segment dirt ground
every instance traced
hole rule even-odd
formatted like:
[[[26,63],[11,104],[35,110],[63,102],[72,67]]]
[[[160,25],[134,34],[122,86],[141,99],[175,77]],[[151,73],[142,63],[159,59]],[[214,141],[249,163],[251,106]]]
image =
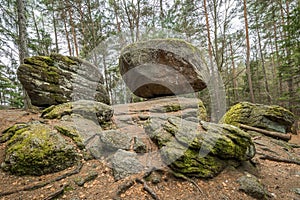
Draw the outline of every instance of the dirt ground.
[[[276,145],[273,140],[264,136],[256,136],[252,139],[255,141],[257,152],[256,156],[252,159],[255,167],[248,162],[237,168],[229,167],[216,177],[212,179],[193,179],[201,189],[202,193],[190,182],[182,179],[175,178],[167,169],[153,172],[150,180],[146,179],[145,181],[147,185],[156,195],[158,199],[165,200],[213,199],[222,200],[249,200],[254,199],[239,190],[239,186],[237,179],[242,176],[247,172],[256,176],[271,194],[271,199],[296,200],[300,200],[300,195],[296,194],[292,189],[297,188],[300,190],[300,165],[290,163],[271,161],[260,157],[266,153],[270,153],[286,159],[293,157],[299,160],[300,154],[300,148],[296,146],[300,144],[300,132],[296,135],[292,135],[292,139],[289,143],[298,144],[292,149],[288,149],[280,145]],[[124,192],[119,192],[119,199],[134,199],[139,200],[154,199],[145,189],[144,185],[135,179],[142,180],[143,174],[138,174],[116,182],[113,177],[112,171],[104,161],[96,160],[90,160],[88,161],[82,161],[82,168],[72,175],[62,178],[60,177],[80,168],[73,167],[57,173],[37,177],[33,176],[14,176],[0,169],[0,200],[26,200],[55,199],[78,200],[114,199],[122,186],[130,184]],[[12,109],[8,110],[0,110],[0,135],[3,130],[16,123],[21,122],[27,122],[32,120],[39,119],[40,113],[33,113],[22,110]],[[98,174],[96,178],[80,186],[75,181],[87,178],[91,174]],[[5,144],[0,144],[0,163],[4,160],[5,152]]]

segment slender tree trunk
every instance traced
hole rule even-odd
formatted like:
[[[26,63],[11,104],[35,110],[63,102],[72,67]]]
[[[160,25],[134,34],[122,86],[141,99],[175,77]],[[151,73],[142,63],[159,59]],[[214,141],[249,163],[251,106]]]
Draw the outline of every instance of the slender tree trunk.
[[[132,42],[134,42],[134,37],[135,39],[134,34],[134,26],[133,21],[130,16],[130,15],[126,1],[127,0],[123,0],[123,3],[126,15],[128,20],[129,26],[130,31],[131,35]]]
[[[57,28],[57,21],[55,17],[54,4],[53,0],[52,2],[52,20],[54,32],[55,44],[55,53],[59,53],[58,39]]]
[[[264,77],[265,91],[266,89],[267,98],[269,103],[271,103],[272,99],[270,93],[268,81],[267,76],[265,65],[264,55],[263,54],[261,42],[260,30],[257,27],[258,27],[258,23],[257,22],[258,18],[256,18],[256,33],[257,31],[258,40],[259,50],[261,59],[262,69]]]
[[[288,84],[289,102],[289,107],[291,110],[295,110],[293,109],[294,101],[293,103],[294,95],[294,87],[293,76],[290,72],[287,82]],[[293,66],[291,56],[291,51],[289,45],[286,49],[288,59],[287,64],[288,67],[293,68]],[[289,1],[287,0],[285,2],[286,6],[287,20],[287,25],[291,24],[290,23],[289,14]],[[291,40],[290,35],[290,31],[288,29],[287,34],[287,38],[290,42]],[[291,71],[293,70],[292,68]]]
[[[68,0],[67,2],[67,6],[69,17],[69,21],[71,28],[72,35],[74,46],[75,51],[77,58],[79,55],[78,46],[77,42],[77,38],[76,34],[75,27],[73,19],[73,14],[71,6]]]
[[[19,52],[19,56],[20,64],[24,64],[24,60],[26,56],[27,58],[29,55],[27,47],[27,40],[26,23],[25,10],[25,6],[23,0],[17,0],[17,4],[18,20],[18,29],[19,27],[18,34],[18,40]],[[33,107],[32,106],[31,101],[25,89],[23,87],[24,103],[24,107],[25,109],[29,109]]]
[[[214,53],[217,66],[217,69],[220,69],[221,68],[220,65],[218,45],[218,19],[217,15],[218,17],[217,6],[218,6],[216,0],[213,0],[213,9],[214,17],[213,21],[214,27]]]
[[[204,3],[203,7],[204,6],[205,17],[206,23],[207,32],[208,46],[208,51],[210,59],[212,59],[212,46],[210,34],[210,27],[209,22],[207,9],[206,4],[206,0],[203,1]]]
[[[28,55],[27,42],[26,25],[25,8],[23,0],[17,0],[18,14],[18,18],[19,36],[19,55],[20,63],[23,64],[24,62],[24,58],[29,56]]]
[[[276,65],[277,67],[280,66],[279,51],[277,36],[277,28],[276,21],[274,21],[273,24],[274,36],[274,40],[276,55]],[[278,70],[279,74],[278,72],[279,86],[279,94],[282,94],[283,93],[282,80],[282,74],[280,70]],[[275,18],[275,12],[273,12],[273,18]]]
[[[92,38],[95,44],[97,42],[96,39],[96,34],[94,22],[92,17],[92,13],[91,4],[90,0],[87,0],[88,14],[89,19],[89,23],[91,27],[92,31]]]
[[[71,57],[72,55],[71,42],[70,41],[68,27],[67,29],[66,15],[65,16],[64,11],[62,11],[63,13],[62,12],[62,17],[64,25],[65,34],[67,42],[67,43],[69,54]]]
[[[163,21],[164,17],[163,4],[163,0],[158,1],[161,3],[159,3],[160,9],[160,14],[159,18],[160,18],[161,27],[163,30],[164,26]]]
[[[36,33],[39,46],[41,46],[41,42],[39,30],[35,16],[34,10],[33,7],[31,8],[32,10],[31,9],[32,17],[34,24],[35,31]],[[39,55],[40,54],[44,54],[43,49],[41,53],[41,50],[38,50]]]
[[[136,41],[140,40],[139,39],[139,31],[140,17],[140,0],[138,0],[137,3],[137,10],[135,23],[136,25]]]
[[[246,0],[243,0],[244,6],[244,17],[245,23],[246,41],[246,47],[247,45],[246,54],[246,66],[248,82],[250,95],[251,101],[253,103],[255,103],[254,93],[253,90],[252,81],[250,65],[250,46],[249,35],[248,26],[247,9],[247,4]]]
[[[209,90],[211,97],[211,99],[215,99],[211,102],[215,105],[211,105],[212,114],[211,115],[211,121],[213,122],[217,122],[219,117],[218,115],[221,111],[218,91],[219,91],[218,85],[219,87],[219,85],[217,73],[217,68],[215,69],[213,61],[212,46],[210,32],[210,28],[207,9],[206,2],[206,0],[204,0],[203,3],[205,17],[206,23],[207,32],[208,44],[209,60],[210,76],[208,82]]]
[[[229,42],[230,48],[231,59],[232,65],[232,73],[233,89],[234,97],[234,101],[237,101],[238,99],[237,86],[236,73],[236,69],[234,60],[233,49],[232,45],[232,41],[231,37]]]

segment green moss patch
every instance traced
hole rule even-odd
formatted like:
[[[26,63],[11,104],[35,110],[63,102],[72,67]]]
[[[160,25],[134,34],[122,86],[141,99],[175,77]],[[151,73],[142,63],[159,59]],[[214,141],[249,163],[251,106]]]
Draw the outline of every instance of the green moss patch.
[[[67,168],[74,165],[78,161],[80,157],[77,153],[76,148],[72,145],[67,142],[63,137],[46,125],[37,123],[35,124],[28,125],[28,127],[19,129],[15,131],[12,137],[8,140],[7,145],[5,160],[2,164],[3,169],[17,175],[41,175],[56,172]]]
[[[255,104],[247,102],[241,102],[231,107],[222,118],[219,123],[231,124],[239,127],[239,124],[243,124],[272,131],[275,131],[285,133],[290,132],[293,124],[295,120],[294,114],[282,107],[275,105],[268,106],[270,105]]]
[[[72,104],[70,103],[63,103],[65,104],[55,105],[51,106],[43,110],[42,114],[41,116],[46,119],[59,119],[63,116],[66,115],[70,115],[72,112]]]
[[[79,149],[84,149],[85,147],[84,142],[83,144],[83,139],[75,128],[70,127],[66,126],[57,125],[56,127],[55,125],[55,129],[56,129],[62,134],[72,139],[75,143]]]
[[[170,117],[167,122],[162,123],[160,126],[153,122],[146,128],[146,132],[149,134],[151,139],[157,144],[161,151],[164,162],[172,168],[176,173],[180,173],[189,176],[193,176],[206,178],[215,176],[223,170],[224,168],[232,163],[237,163],[251,159],[255,154],[255,147],[250,137],[247,133],[236,127],[229,125],[222,125],[201,121],[201,124],[194,122],[184,120],[177,117]]]
[[[181,108],[180,104],[172,104],[170,105],[165,105],[164,107],[166,112],[176,112],[180,110],[181,110]]]

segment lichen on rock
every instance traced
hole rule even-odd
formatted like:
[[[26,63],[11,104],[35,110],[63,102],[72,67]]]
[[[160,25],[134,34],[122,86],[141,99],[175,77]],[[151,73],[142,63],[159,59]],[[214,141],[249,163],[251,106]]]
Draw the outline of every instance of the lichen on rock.
[[[272,131],[275,131],[285,133],[290,132],[295,119],[294,114],[284,108],[280,106],[275,105],[271,105],[255,104],[247,102],[240,102],[229,109],[225,114],[220,121],[220,123],[233,124],[231,125],[239,126],[239,124],[243,124]]]
[[[172,38],[166,39],[156,39],[134,43],[127,46],[122,50],[119,61],[120,72],[129,89],[137,96],[145,98],[151,98],[190,93],[200,91],[206,87],[205,81],[203,80],[208,71],[205,58],[202,52],[191,44],[183,40]]]
[[[46,107],[81,99],[94,100],[108,104],[110,103],[107,91],[103,85],[104,81],[102,76],[97,67],[88,62],[75,57],[65,56],[58,54],[52,54],[49,56],[37,56],[29,57],[24,60],[24,64],[20,65],[17,71],[18,79],[19,79],[31,100],[32,105],[40,107]]]
[[[159,146],[161,154],[165,163],[171,167],[176,172],[184,174],[188,176],[205,177],[213,177],[220,173],[224,168],[232,163],[238,163],[242,161],[249,160],[255,155],[255,147],[249,135],[238,128],[230,125],[221,125],[202,121],[198,123],[175,117],[171,117],[165,122],[153,119],[145,129],[152,140]]]
[[[9,171],[14,174],[21,175],[41,175],[56,172],[67,168],[77,163],[80,157],[76,150],[75,146],[69,143],[60,135],[56,131],[52,129],[47,125],[36,122],[36,123],[29,124],[24,128],[21,127],[14,129],[14,133],[7,143],[5,159],[1,166],[4,170]]]
[[[49,108],[44,109],[42,113],[42,117],[46,119],[59,119],[66,115],[76,114],[88,119],[95,121],[97,121],[100,125],[110,121],[113,114],[113,110],[112,107],[103,103],[94,101],[86,100],[78,100],[80,101],[71,102],[58,105],[49,107]]]

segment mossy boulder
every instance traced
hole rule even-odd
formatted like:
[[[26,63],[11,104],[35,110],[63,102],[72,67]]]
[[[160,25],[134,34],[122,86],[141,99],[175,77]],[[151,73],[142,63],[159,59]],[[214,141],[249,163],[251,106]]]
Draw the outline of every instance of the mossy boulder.
[[[75,101],[81,99],[93,100],[109,104],[109,99],[108,94],[104,87],[104,81],[102,76],[97,67],[88,62],[75,57],[65,56],[58,54],[53,54],[49,56],[37,56],[29,57],[24,60],[24,64],[20,65],[17,71],[18,79],[19,79],[31,100],[32,105],[40,107],[46,107],[72,101]]]
[[[80,101],[71,102],[53,106],[51,106],[43,110],[42,115],[43,118],[48,119],[59,119],[66,115],[73,115],[71,114],[81,115],[83,118],[88,119],[95,121],[96,121],[101,125],[111,120],[111,119],[113,115],[113,111],[112,107],[106,104],[99,102],[88,100],[78,100]]]
[[[131,91],[137,96],[145,98],[151,98],[189,93],[200,91],[207,87],[204,79],[208,74],[207,66],[205,62],[206,58],[199,50],[191,44],[183,40],[177,39],[154,39],[146,41],[130,44],[123,49],[119,60],[119,65],[121,74],[125,82]]]
[[[239,124],[243,124],[255,127],[272,131],[278,131],[276,132],[286,133],[291,131],[291,128],[295,120],[295,115],[283,107],[276,105],[271,105],[255,104],[247,102],[240,102],[229,109],[225,114],[220,121],[220,123],[233,124],[231,125],[239,126]]]
[[[77,163],[81,157],[78,154],[75,146],[66,140],[54,130],[47,125],[38,122],[29,124],[25,126],[15,125],[5,131],[4,134],[10,134],[6,149],[5,160],[0,166],[5,170],[17,175],[41,175],[55,172],[63,170]]]
[[[175,172],[187,175],[187,176],[204,177],[214,177],[219,173],[227,166],[231,164],[238,165],[241,161],[250,160],[255,154],[255,147],[249,135],[238,128],[233,126],[224,124],[222,125],[201,121],[201,124],[174,117],[170,117],[167,122],[163,123],[154,120],[150,122],[146,129],[146,131],[154,142],[159,146],[161,154],[165,163],[171,167]]]

